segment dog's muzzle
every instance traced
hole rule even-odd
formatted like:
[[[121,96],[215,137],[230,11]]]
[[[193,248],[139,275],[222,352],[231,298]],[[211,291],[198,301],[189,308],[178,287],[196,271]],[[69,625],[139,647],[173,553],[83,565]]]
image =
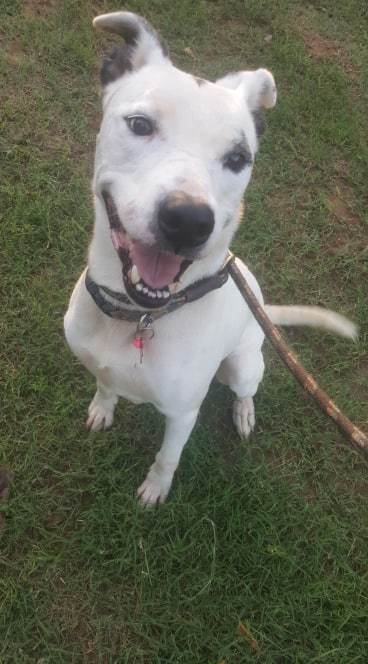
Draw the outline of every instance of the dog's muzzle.
[[[180,277],[189,266],[192,261],[172,251],[164,250],[156,246],[148,246],[129,236],[122,223],[112,196],[108,191],[102,190],[102,195],[105,205],[110,228],[112,243],[120,258],[122,265],[122,274],[127,294],[135,303],[147,309],[158,309],[168,304],[172,295],[178,291]]]
[[[160,204],[158,212],[158,226],[165,240],[176,253],[183,252],[196,248],[202,245],[207,241],[213,230],[215,221],[212,209],[205,203],[188,195],[183,192],[176,192],[167,196]]]

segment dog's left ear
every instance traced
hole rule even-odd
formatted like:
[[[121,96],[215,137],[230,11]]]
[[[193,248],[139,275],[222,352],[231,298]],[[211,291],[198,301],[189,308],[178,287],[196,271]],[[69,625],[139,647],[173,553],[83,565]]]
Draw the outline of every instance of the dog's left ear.
[[[267,69],[260,69],[253,71],[242,71],[229,74],[215,82],[222,86],[234,89],[240,89],[242,92],[255,121],[257,135],[259,136],[263,133],[265,126],[262,109],[272,107],[276,104],[277,96],[277,91],[273,75]]]
[[[120,47],[116,48],[110,57],[104,59],[101,72],[101,81],[104,86],[121,77],[125,72],[134,71],[148,64],[164,65],[170,63],[167,47],[150,24],[142,17],[130,12],[121,11],[97,16],[93,21],[93,26],[122,36],[126,42]]]

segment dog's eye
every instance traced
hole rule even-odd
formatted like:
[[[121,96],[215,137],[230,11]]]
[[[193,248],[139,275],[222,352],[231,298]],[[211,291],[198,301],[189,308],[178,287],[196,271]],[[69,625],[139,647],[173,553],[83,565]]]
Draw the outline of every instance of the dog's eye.
[[[126,118],[126,121],[130,130],[135,134],[139,136],[147,136],[152,134],[154,130],[154,127],[151,121],[147,118],[143,116],[137,116],[131,116]]]
[[[250,165],[252,162],[251,156],[247,152],[233,151],[228,153],[223,160],[223,166],[228,169],[235,173],[239,173],[246,165]]]

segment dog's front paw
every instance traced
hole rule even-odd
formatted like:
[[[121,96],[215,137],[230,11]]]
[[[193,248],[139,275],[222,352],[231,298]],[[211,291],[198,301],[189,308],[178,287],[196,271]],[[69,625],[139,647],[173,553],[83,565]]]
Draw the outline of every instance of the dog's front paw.
[[[171,486],[172,477],[156,471],[153,464],[145,480],[137,491],[137,496],[141,505],[148,508],[153,507],[164,502],[168,494]]]
[[[241,438],[247,438],[253,430],[255,425],[255,411],[252,397],[237,398],[233,405],[233,422]]]
[[[97,392],[91,403],[88,410],[88,417],[86,423],[86,428],[92,431],[97,431],[108,428],[112,425],[114,412],[115,400],[103,400]]]

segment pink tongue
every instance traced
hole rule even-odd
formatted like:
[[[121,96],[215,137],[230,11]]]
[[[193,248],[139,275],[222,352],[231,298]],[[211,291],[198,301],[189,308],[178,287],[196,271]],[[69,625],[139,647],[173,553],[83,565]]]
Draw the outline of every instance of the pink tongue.
[[[135,243],[130,251],[131,262],[137,266],[140,276],[146,284],[153,288],[158,289],[168,285],[172,282],[179,271],[183,259],[175,254],[159,251],[144,245]]]

